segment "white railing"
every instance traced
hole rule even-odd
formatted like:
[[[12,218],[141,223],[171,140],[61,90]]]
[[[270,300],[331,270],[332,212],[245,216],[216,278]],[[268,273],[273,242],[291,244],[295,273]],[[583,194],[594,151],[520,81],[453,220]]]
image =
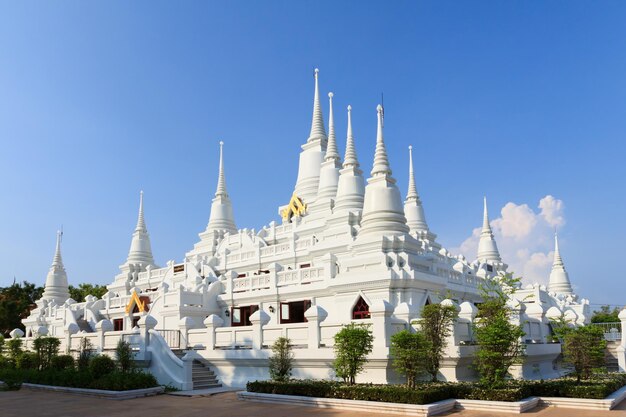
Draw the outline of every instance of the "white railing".
[[[262,274],[260,275],[255,275],[233,279],[233,292],[237,292],[268,288],[270,287],[270,274]]]
[[[610,341],[620,341],[621,339],[622,328],[621,327],[621,322],[612,322],[610,323],[591,323],[592,327],[593,326],[601,327],[603,329],[604,335],[605,340]]]
[[[289,243],[283,243],[281,244],[273,245],[261,248],[260,253],[261,257],[273,256],[279,254],[283,253],[288,252],[292,249]]]
[[[294,324],[272,325],[267,325],[263,327],[263,345],[270,347],[279,337],[286,337],[290,340],[290,344],[294,346],[301,347],[308,346],[308,323],[292,323]]]
[[[310,268],[304,268],[293,270],[282,271],[278,273],[277,285],[281,286],[297,284],[309,283],[318,281],[322,281],[324,277],[324,267],[318,267],[314,268],[312,267]]]
[[[215,348],[251,348],[253,341],[253,330],[250,325],[243,327],[224,327],[215,329]]]

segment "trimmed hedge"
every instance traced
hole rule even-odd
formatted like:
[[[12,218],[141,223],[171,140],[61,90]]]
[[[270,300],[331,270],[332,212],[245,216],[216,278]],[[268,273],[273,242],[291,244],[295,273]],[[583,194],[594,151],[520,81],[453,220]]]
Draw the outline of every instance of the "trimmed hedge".
[[[457,383],[419,383],[415,389],[411,389],[404,385],[380,385],[366,384],[348,385],[335,381],[313,380],[291,380],[283,382],[273,381],[256,381],[247,383],[247,390],[251,392],[286,395],[373,401],[413,404],[427,404],[451,398],[494,401],[516,402],[531,396],[603,399],[626,384],[626,374],[610,374],[595,377],[577,384],[575,379],[568,378],[546,381],[509,381],[495,388],[489,388],[476,383],[461,382]]]
[[[21,383],[28,383],[68,387],[98,389],[117,391],[148,388],[159,386],[153,375],[141,372],[122,373],[115,371],[97,378],[87,371],[79,371],[74,369],[37,371],[32,369],[2,369],[0,372],[0,379],[13,385],[21,385]]]

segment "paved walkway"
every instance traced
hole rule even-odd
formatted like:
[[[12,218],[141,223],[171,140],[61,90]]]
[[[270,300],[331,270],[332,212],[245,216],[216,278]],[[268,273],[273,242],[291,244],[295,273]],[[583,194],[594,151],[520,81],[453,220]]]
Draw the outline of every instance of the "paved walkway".
[[[207,397],[180,397],[167,395],[120,401],[85,397],[68,394],[23,390],[18,391],[0,392],[0,416],[5,417],[181,417],[245,417],[249,416],[260,417],[298,417],[315,416],[362,417],[364,413],[336,410],[331,410],[307,407],[246,402],[238,401],[234,392],[221,393]],[[592,411],[552,408],[536,409],[523,415],[529,417],[626,417],[626,400],[618,406],[618,410],[608,411]],[[514,414],[470,411],[456,411],[445,415],[456,417],[485,417],[514,416]],[[386,414],[383,416],[393,416],[397,414]],[[372,413],[367,416],[377,415]]]

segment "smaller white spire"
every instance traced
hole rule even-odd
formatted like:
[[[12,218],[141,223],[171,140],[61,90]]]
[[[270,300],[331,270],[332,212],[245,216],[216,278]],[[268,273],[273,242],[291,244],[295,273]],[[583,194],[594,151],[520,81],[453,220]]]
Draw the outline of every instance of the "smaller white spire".
[[[380,175],[384,175],[391,176],[392,173],[390,168],[383,136],[383,109],[380,103],[377,107],[378,124],[377,129],[377,139],[373,167],[371,173],[372,177]]]
[[[414,174],[413,160],[412,145],[409,145],[408,150],[409,148],[409,182],[407,194],[407,201],[412,200],[420,200],[417,192]]]
[[[406,200],[405,199],[404,209],[406,220],[411,232],[426,232],[429,234],[429,238],[434,240],[435,236],[429,233],[429,229],[426,221],[423,207],[416,188],[414,173],[412,151],[412,146],[409,146],[409,182]]]
[[[139,210],[138,219],[135,231],[147,231],[147,228],[145,222],[144,213],[143,202],[144,194],[143,190],[141,191],[140,192],[140,199]]]
[[[364,179],[359,164],[355,147],[353,134],[351,113],[352,108],[349,104],[347,107],[347,115],[348,119],[345,156],[343,164],[343,168],[339,171],[339,179],[335,202],[334,211],[338,213],[343,211],[362,210],[363,206],[365,189]]]
[[[333,102],[333,98],[334,94],[331,92],[328,93],[329,101],[329,128],[328,143],[326,152],[325,161],[333,160],[340,161],[340,156],[337,147],[335,133],[334,121]]]
[[[126,263],[120,267],[123,272],[130,268],[129,265],[133,265],[140,270],[144,270],[149,265],[154,266],[154,260],[151,249],[151,245],[144,214],[144,192],[140,190],[140,199],[137,224],[132,236],[131,243]]]
[[[548,287],[548,291],[563,294],[573,294],[573,290],[562,258],[560,252],[557,232],[555,231],[554,237],[555,243],[553,266],[550,274]]]
[[[351,114],[352,106],[348,104],[347,109],[348,124],[347,127],[347,136],[345,156],[343,166],[343,168],[351,167],[353,166],[357,168],[359,167],[359,164],[354,143],[354,140],[352,126],[352,119]]]
[[[66,271],[62,259],[61,252],[62,232],[57,230],[56,245],[55,252],[52,263],[46,278],[46,282],[42,299],[50,301],[54,300],[58,304],[63,304],[69,297],[69,290]]]
[[[478,247],[477,259],[484,262],[485,261],[501,262],[501,258],[497,246],[489,221],[486,195],[484,201],[483,224]]]
[[[212,232],[216,231],[220,233],[228,232],[232,234],[237,233],[237,229],[235,225],[233,213],[232,204],[227,193],[223,159],[223,141],[219,142],[220,149],[219,164],[218,179],[215,197],[212,201],[210,216],[206,231],[204,232],[209,240],[213,240]],[[200,238],[203,238],[203,233]]]

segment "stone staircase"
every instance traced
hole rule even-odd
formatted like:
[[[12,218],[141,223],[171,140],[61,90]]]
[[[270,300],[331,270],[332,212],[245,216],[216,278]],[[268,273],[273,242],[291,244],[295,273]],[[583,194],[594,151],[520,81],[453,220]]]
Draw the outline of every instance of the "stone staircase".
[[[619,372],[618,358],[617,353],[617,349],[620,344],[620,341],[607,341],[607,347],[605,351],[605,359],[606,367],[608,372]]]
[[[193,361],[192,372],[193,390],[200,390],[204,389],[217,388],[223,386],[218,381],[216,374],[210,369],[208,363],[196,359]],[[186,353],[182,350],[171,350],[178,358],[182,358]]]
[[[81,317],[80,319],[76,320],[76,322],[79,328],[79,331],[84,331],[88,333],[93,333],[94,331],[91,327],[88,322]]]

